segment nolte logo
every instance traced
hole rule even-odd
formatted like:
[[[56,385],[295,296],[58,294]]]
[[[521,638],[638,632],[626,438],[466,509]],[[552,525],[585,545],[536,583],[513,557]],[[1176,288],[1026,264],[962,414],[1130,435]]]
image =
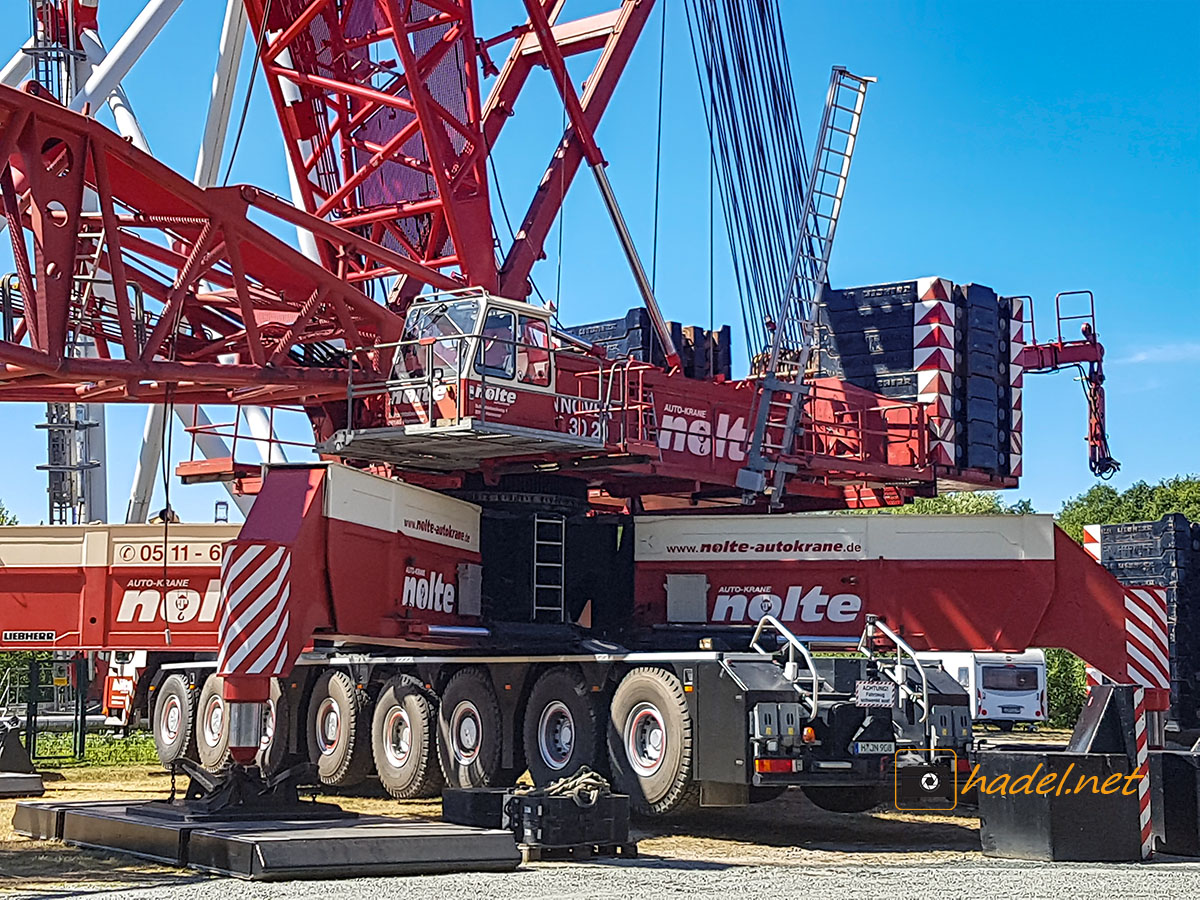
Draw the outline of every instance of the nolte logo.
[[[862,598],[855,594],[845,593],[832,595],[825,593],[822,586],[818,585],[805,590],[802,586],[791,586],[783,597],[766,587],[723,587],[718,592],[711,617],[713,622],[756,622],[764,616],[772,616],[784,622],[815,622],[852,623],[858,618],[863,606]]]
[[[405,579],[402,598],[402,605],[448,613],[454,613],[455,591],[454,585],[445,582],[441,574],[432,572],[427,573],[422,569],[409,569]]]
[[[161,619],[170,623],[203,622],[215,622],[221,592],[219,579],[211,579],[203,594],[185,586],[168,589],[164,595],[160,589],[145,587],[137,581],[132,582],[124,593],[116,617],[116,622],[139,622],[146,623]]]

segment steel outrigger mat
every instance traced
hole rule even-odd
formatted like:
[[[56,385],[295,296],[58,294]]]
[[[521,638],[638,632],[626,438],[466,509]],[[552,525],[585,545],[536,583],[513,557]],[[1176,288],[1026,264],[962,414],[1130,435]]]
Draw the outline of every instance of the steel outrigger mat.
[[[349,814],[334,819],[265,818],[254,821],[200,821],[156,815],[147,803],[109,802],[76,803],[19,803],[13,818],[14,830],[29,837],[60,840],[72,845],[122,852],[160,862],[252,880],[277,880],[470,871],[505,871],[515,869],[522,861],[511,832],[416,820]]]

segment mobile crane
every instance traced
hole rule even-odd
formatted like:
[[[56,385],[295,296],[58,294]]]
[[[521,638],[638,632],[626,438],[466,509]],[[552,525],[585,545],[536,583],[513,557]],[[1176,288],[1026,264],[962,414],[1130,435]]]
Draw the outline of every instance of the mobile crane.
[[[813,367],[820,309],[833,309],[826,271],[869,80],[835,68],[812,164],[804,173],[792,258],[760,361],[748,379],[691,366],[654,299],[605,172],[594,131],[653,3],[625,0],[610,12],[560,24],[561,3],[525,0],[526,23],[490,40],[476,36],[469,3],[246,1],[243,7],[278,115],[296,187],[294,205],[255,187],[200,188],[82,114],[105,83],[99,75],[63,106],[36,82],[0,90],[0,185],[17,274],[0,343],[0,400],[302,405],[327,463],[247,470],[232,459],[180,467],[185,478],[236,478],[257,497],[244,527],[223,549],[215,643],[216,661],[167,663],[156,689],[155,724],[186,750],[186,731],[168,724],[198,713],[201,759],[215,769],[306,749],[328,784],[350,784],[374,768],[394,796],[509,782],[527,766],[539,783],[589,764],[607,767],[643,812],[666,813],[689,801],[729,805],[794,782],[831,807],[871,806],[897,747],[962,746],[970,731],[960,690],[914,661],[913,650],[1018,650],[1034,642],[1073,648],[1113,679],[1127,680],[1124,592],[1041,518],[1014,523],[792,518],[763,512],[892,506],[945,489],[1015,487],[1020,470],[1019,418],[1022,369],[1075,360],[1026,345],[1015,299],[934,277],[903,283],[906,335],[917,387],[911,399],[894,398]],[[642,295],[663,362],[613,355],[556,327],[549,310],[527,303],[529,273],[580,163],[593,171]],[[514,243],[497,266],[489,227],[487,157],[534,67],[552,73],[570,122]],[[24,647],[131,649],[112,627],[114,591],[80,592],[78,628],[40,623],[46,608],[22,607]],[[955,408],[981,399],[956,385],[960,375],[989,388],[990,444]],[[582,97],[565,76],[565,55],[600,51]],[[296,226],[315,251],[302,255],[250,217]],[[958,369],[957,352],[982,333],[988,374]],[[850,665],[812,658],[812,645],[859,646],[864,658]],[[1108,465],[1101,392],[1092,407],[1094,464]],[[68,352],[77,335],[96,342],[95,359]],[[995,594],[979,591],[978,568],[995,569]],[[1093,325],[1083,340],[1097,367],[1102,356]],[[508,40],[512,48],[500,68],[490,52]],[[163,595],[165,641],[177,633]],[[386,284],[386,304],[365,291]],[[495,77],[484,101],[480,73]]]

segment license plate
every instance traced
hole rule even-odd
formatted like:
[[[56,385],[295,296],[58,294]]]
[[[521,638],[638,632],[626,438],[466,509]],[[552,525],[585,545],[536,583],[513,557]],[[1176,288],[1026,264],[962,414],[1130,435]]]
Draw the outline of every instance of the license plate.
[[[854,742],[852,746],[852,752],[856,755],[894,755],[895,751],[895,744],[892,742]]]
[[[1015,715],[1020,713],[1022,709],[1020,706],[1002,706],[1001,711],[1006,714],[1011,714]]]
[[[896,685],[890,682],[882,681],[858,681],[855,686],[854,699],[855,705],[859,707],[878,708],[889,708],[894,705]]]

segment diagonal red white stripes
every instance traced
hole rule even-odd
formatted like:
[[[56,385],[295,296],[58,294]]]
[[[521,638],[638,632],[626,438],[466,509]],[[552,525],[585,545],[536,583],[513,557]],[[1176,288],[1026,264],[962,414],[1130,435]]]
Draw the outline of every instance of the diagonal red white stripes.
[[[1125,596],[1128,675],[1133,682],[1147,688],[1170,690],[1170,659],[1166,589],[1154,587],[1125,588]]]
[[[266,542],[235,542],[226,545],[222,566],[221,589],[222,612],[218,630],[219,651],[217,669],[219,675],[256,675],[277,676],[287,674],[282,669],[290,662],[288,641],[291,553],[285,545]]]
[[[1136,764],[1139,777],[1137,782],[1139,807],[1139,821],[1142,859],[1147,859],[1153,854],[1153,835],[1148,747],[1147,721],[1145,699],[1145,691],[1141,688],[1134,688]]]

